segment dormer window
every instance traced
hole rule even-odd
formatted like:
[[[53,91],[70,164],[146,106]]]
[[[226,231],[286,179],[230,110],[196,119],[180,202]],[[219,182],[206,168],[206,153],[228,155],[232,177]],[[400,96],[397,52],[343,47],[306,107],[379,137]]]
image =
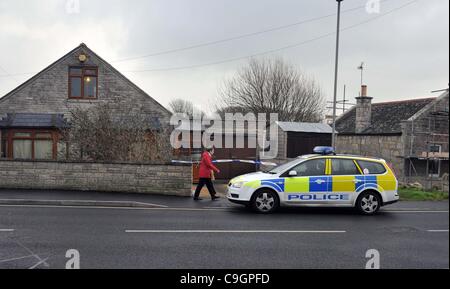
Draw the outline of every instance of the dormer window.
[[[98,67],[69,67],[69,98],[78,99],[96,99],[98,95]]]

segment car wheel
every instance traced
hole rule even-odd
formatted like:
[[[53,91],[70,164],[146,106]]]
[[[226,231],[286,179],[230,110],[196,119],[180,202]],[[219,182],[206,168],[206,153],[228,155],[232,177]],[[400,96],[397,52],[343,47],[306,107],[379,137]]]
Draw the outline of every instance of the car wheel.
[[[357,208],[362,214],[367,215],[373,215],[377,213],[381,206],[382,202],[380,198],[379,194],[373,191],[366,191],[368,192],[363,192],[358,198],[356,206]]]
[[[263,190],[265,189],[257,191],[254,195],[253,194],[251,205],[254,210],[260,213],[271,213],[278,209],[279,205],[279,199],[277,194],[273,191],[269,190]]]

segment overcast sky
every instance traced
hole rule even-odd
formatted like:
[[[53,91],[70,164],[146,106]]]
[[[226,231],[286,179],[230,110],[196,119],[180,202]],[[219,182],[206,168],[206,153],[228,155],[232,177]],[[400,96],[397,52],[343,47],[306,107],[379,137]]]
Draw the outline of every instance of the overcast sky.
[[[190,46],[256,32],[336,13],[336,0],[127,0],[79,0],[79,11],[64,0],[0,0],[0,97],[31,77],[34,73],[38,72],[81,43],[85,43],[163,105],[167,105],[171,99],[182,98],[191,100],[201,109],[209,111],[216,99],[218,87],[246,63],[245,57],[300,43],[304,44],[260,56],[266,58],[281,57],[318,81],[327,99],[332,100],[333,84],[335,35],[319,38],[335,31],[336,17],[332,16],[283,29],[208,46],[122,62],[116,61]],[[419,0],[406,6],[411,0],[382,0],[379,13],[368,13],[364,7],[368,0],[344,0],[343,5],[342,28],[353,27],[342,32],[340,65],[339,90],[342,96],[343,85],[347,84],[347,95],[352,98],[358,95],[360,78],[357,68],[361,61],[366,62],[365,81],[375,102],[432,96],[431,91],[448,87],[449,80],[449,0]],[[241,60],[178,70],[163,70],[171,68],[202,65],[237,58]],[[404,7],[387,14],[383,14],[400,7]],[[162,69],[158,71],[141,71]]]

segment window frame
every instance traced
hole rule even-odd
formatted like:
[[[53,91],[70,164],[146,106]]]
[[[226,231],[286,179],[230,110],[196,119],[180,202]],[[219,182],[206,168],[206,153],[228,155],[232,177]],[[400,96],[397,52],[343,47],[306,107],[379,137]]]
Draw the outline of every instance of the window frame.
[[[428,168],[427,169],[428,173],[428,177],[434,179],[440,178],[441,174],[441,160],[439,159],[429,159],[427,163]],[[436,168],[436,173],[433,173],[431,169],[432,164],[436,165],[435,170]]]
[[[350,176],[361,175],[363,174],[361,170],[361,169],[356,161],[356,160],[349,158],[329,158],[329,175],[334,176]],[[334,174],[333,171],[333,160],[337,160],[339,161],[343,160],[352,162],[355,167],[357,173],[355,174]]]
[[[7,158],[14,159],[13,153],[14,147],[14,140],[31,140],[31,161],[48,160],[56,160],[57,156],[57,144],[59,140],[59,135],[56,130],[46,129],[12,129],[8,130],[7,141]],[[41,140],[48,141],[52,141],[52,154],[51,159],[35,159],[35,141],[39,141]],[[29,133],[32,135],[29,137],[16,137],[15,134],[17,133]],[[50,137],[36,137],[36,134],[43,134],[47,133],[51,135]]]
[[[375,161],[367,160],[356,160],[356,162],[363,175],[365,175],[363,166],[361,166],[360,162],[367,162],[380,165],[382,167],[384,171],[380,173],[371,173],[370,170],[368,175],[383,175],[387,173],[388,171],[386,167],[383,163]]]
[[[430,153],[441,153],[442,151],[442,145],[440,144],[431,143],[433,144],[429,144],[428,149]],[[433,152],[432,149],[432,147],[436,147],[440,149],[436,152]]]
[[[318,161],[324,161],[325,163],[323,174],[319,175],[310,175],[306,176],[302,175],[298,175],[295,177],[307,177],[322,176],[326,176],[327,166],[327,159],[325,158],[315,158],[313,159],[309,159],[296,164],[286,171],[279,176],[282,177],[290,177],[289,174],[290,171],[294,170],[298,166],[306,164],[307,162]]]
[[[98,99],[98,82],[99,84],[98,67],[96,66],[69,66],[68,71],[68,97],[69,99],[88,100],[93,100]],[[97,94],[93,97],[89,97],[84,95],[84,81],[85,77],[95,77],[96,79],[96,87],[95,94]],[[81,80],[80,95],[82,96],[72,96],[72,78],[78,78]],[[73,74],[71,73],[71,69],[81,69],[81,74]],[[86,69],[87,70],[94,70],[95,72],[95,76],[90,74],[85,74]]]

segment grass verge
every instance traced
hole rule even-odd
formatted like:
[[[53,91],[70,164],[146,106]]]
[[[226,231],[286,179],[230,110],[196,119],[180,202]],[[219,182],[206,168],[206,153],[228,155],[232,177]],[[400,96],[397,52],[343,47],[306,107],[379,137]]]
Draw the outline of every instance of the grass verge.
[[[410,188],[399,188],[399,190],[400,200],[411,201],[439,201],[448,200],[450,195],[446,192],[436,191],[426,191],[418,189]]]

